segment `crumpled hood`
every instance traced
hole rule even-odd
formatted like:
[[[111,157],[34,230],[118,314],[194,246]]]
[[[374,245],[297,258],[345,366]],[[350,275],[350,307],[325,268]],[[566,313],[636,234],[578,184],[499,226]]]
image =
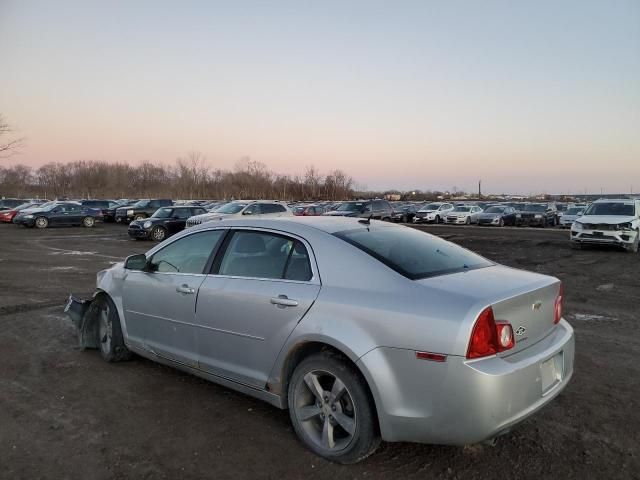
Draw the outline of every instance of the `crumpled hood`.
[[[625,216],[603,215],[583,215],[579,217],[580,223],[601,224],[609,224],[614,225],[636,221],[637,217],[631,216]]]

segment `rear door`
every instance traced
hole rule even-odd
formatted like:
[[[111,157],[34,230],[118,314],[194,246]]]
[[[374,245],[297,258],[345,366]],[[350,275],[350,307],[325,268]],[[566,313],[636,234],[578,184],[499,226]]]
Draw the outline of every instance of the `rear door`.
[[[311,250],[304,240],[278,232],[266,230],[243,230],[234,230],[226,241],[226,249],[218,255],[211,274],[207,276],[200,289],[195,321],[200,333],[197,338],[200,368],[208,372],[231,379],[244,384],[260,388],[265,386],[272,366],[286,339],[314,302],[320,290],[320,284],[314,260],[310,254]]]

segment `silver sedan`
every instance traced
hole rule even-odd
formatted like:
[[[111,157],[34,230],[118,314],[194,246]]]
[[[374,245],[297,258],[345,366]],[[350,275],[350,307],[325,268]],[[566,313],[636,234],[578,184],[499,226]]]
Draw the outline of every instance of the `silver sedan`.
[[[325,217],[270,218],[215,221],[183,231],[142,255],[129,256],[125,261],[97,274],[97,292],[91,300],[70,299],[67,309],[76,325],[82,348],[97,348],[108,363],[128,359],[132,353],[167,364],[253,396],[290,412],[292,424],[301,441],[318,455],[340,463],[355,463],[373,452],[382,440],[459,445],[481,442],[505,433],[559,395],[573,374],[574,340],[572,327],[562,318],[563,288],[556,278],[501,266],[456,245],[416,229],[364,219]]]

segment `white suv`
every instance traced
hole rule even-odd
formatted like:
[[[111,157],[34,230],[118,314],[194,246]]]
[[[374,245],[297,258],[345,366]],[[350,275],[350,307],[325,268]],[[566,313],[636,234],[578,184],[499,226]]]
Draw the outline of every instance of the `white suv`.
[[[570,238],[573,247],[579,248],[584,244],[607,244],[620,246],[631,252],[638,252],[640,232],[640,200],[624,199],[601,199],[592,203],[576,221],[572,223]]]
[[[284,202],[262,200],[246,201],[239,200],[230,202],[212,212],[191,217],[186,221],[186,228],[209,221],[220,220],[233,217],[240,217],[244,215],[276,217],[283,216],[290,216],[294,214]]]

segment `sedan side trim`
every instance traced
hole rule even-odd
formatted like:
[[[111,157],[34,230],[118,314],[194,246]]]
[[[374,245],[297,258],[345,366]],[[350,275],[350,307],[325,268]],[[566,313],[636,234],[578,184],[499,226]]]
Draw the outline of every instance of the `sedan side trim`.
[[[125,313],[131,313],[148,317],[156,318],[167,321],[179,324],[195,327],[216,331],[228,334],[252,339],[262,341],[266,340],[263,337],[255,336],[239,332],[215,328],[208,326],[195,324],[195,323],[181,321],[160,316],[147,314],[145,313],[132,310],[126,310]]]

